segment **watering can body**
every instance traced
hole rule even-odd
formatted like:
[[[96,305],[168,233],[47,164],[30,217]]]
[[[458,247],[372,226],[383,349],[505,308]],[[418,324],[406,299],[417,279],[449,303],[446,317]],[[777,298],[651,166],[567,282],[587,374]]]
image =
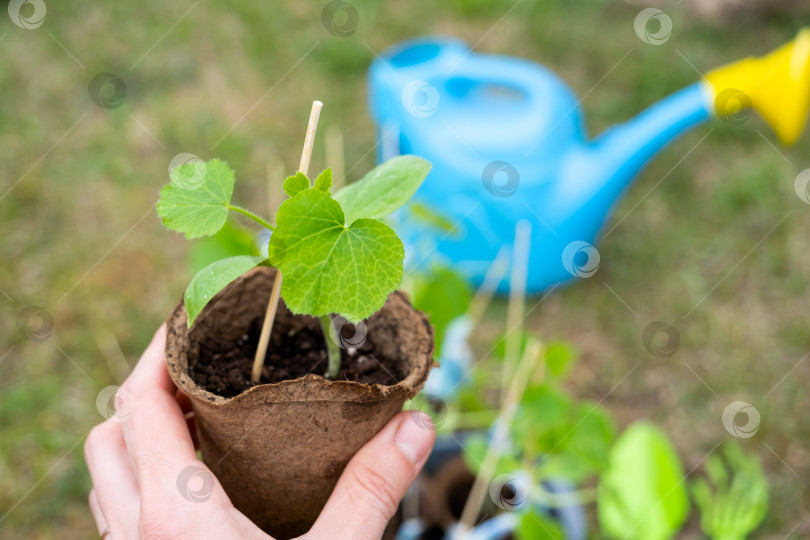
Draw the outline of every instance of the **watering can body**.
[[[611,128],[593,140],[587,140],[579,100],[555,73],[533,62],[511,57],[477,54],[457,39],[435,37],[410,40],[389,49],[369,69],[369,110],[379,129],[378,159],[382,161],[399,154],[416,154],[432,162],[433,170],[409,204],[394,216],[395,226],[406,246],[408,268],[428,268],[435,263],[450,264],[474,283],[480,283],[502,249],[511,250],[517,222],[531,223],[526,287],[529,292],[539,292],[561,282],[592,276],[599,266],[599,254],[593,243],[617,199],[643,166],[659,150],[683,132],[711,117],[717,106],[717,97],[739,80],[739,67],[723,70],[712,80],[702,80],[668,97],[626,123]],[[510,280],[502,280],[498,288],[502,293],[509,289]],[[748,99],[750,94],[738,90],[737,101]],[[727,93],[731,105],[740,105]]]

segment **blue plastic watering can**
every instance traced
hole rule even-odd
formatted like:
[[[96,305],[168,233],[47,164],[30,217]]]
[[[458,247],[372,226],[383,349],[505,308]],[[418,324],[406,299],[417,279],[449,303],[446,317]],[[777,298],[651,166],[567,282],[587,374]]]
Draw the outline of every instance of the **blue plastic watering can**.
[[[416,39],[396,45],[371,64],[369,75],[370,111],[379,131],[379,160],[402,154],[416,154],[433,162],[433,170],[412,201],[396,217],[396,228],[405,242],[408,267],[427,267],[436,262],[452,265],[473,282],[480,283],[503,245],[511,246],[518,220],[532,223],[527,284],[528,292],[539,292],[556,283],[591,276],[599,266],[599,254],[593,244],[613,205],[644,164],[671,140],[714,115],[739,123],[748,108],[756,109],[773,128],[783,143],[794,143],[804,127],[810,96],[810,31],[802,30],[795,40],[764,57],[745,59],[710,72],[704,79],[662,100],[626,123],[612,127],[593,140],[587,140],[578,99],[559,77],[544,67],[523,59],[474,53],[460,40],[438,37]],[[508,292],[509,282],[504,279],[498,291]]]

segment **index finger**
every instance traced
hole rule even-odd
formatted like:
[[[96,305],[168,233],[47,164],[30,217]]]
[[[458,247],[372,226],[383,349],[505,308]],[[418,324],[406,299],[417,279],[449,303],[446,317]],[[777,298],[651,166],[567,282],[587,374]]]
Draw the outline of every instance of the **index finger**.
[[[176,477],[185,467],[195,464],[199,465],[190,433],[181,408],[174,396],[176,388],[168,373],[165,358],[166,327],[164,323],[160,328],[139,361],[134,371],[123,385],[124,391],[131,400],[131,412],[122,422],[123,433],[142,496],[159,496],[176,488],[175,483]]]

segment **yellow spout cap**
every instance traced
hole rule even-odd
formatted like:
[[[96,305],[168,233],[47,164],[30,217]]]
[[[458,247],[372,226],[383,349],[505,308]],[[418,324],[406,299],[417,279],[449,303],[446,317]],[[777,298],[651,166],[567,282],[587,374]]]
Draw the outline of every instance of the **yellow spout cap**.
[[[705,80],[713,92],[714,109],[717,115],[732,120],[739,117],[741,110],[750,107],[757,111],[772,128],[782,143],[787,145],[792,144],[799,138],[805,124],[810,104],[810,28],[803,28],[794,40],[760,58],[750,57],[716,69],[706,75]]]

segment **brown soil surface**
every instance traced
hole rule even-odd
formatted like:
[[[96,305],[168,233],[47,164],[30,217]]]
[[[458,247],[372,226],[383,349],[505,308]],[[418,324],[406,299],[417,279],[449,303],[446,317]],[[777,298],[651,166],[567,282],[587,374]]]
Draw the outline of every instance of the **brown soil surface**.
[[[317,318],[292,314],[282,301],[279,306],[262,372],[260,383],[264,384],[296,379],[309,374],[324,375],[327,365],[326,345],[320,322]],[[224,397],[233,397],[253,386],[249,379],[262,325],[261,317],[252,322],[248,332],[236,340],[220,339],[210,336],[200,344],[198,360],[188,372],[197,384],[209,391]],[[336,380],[345,380],[371,384],[393,385],[405,378],[397,363],[387,362],[379,353],[373,343],[373,336],[369,335],[355,348],[341,348],[341,368]],[[347,342],[351,342],[355,330],[352,324],[346,324],[341,331]]]

